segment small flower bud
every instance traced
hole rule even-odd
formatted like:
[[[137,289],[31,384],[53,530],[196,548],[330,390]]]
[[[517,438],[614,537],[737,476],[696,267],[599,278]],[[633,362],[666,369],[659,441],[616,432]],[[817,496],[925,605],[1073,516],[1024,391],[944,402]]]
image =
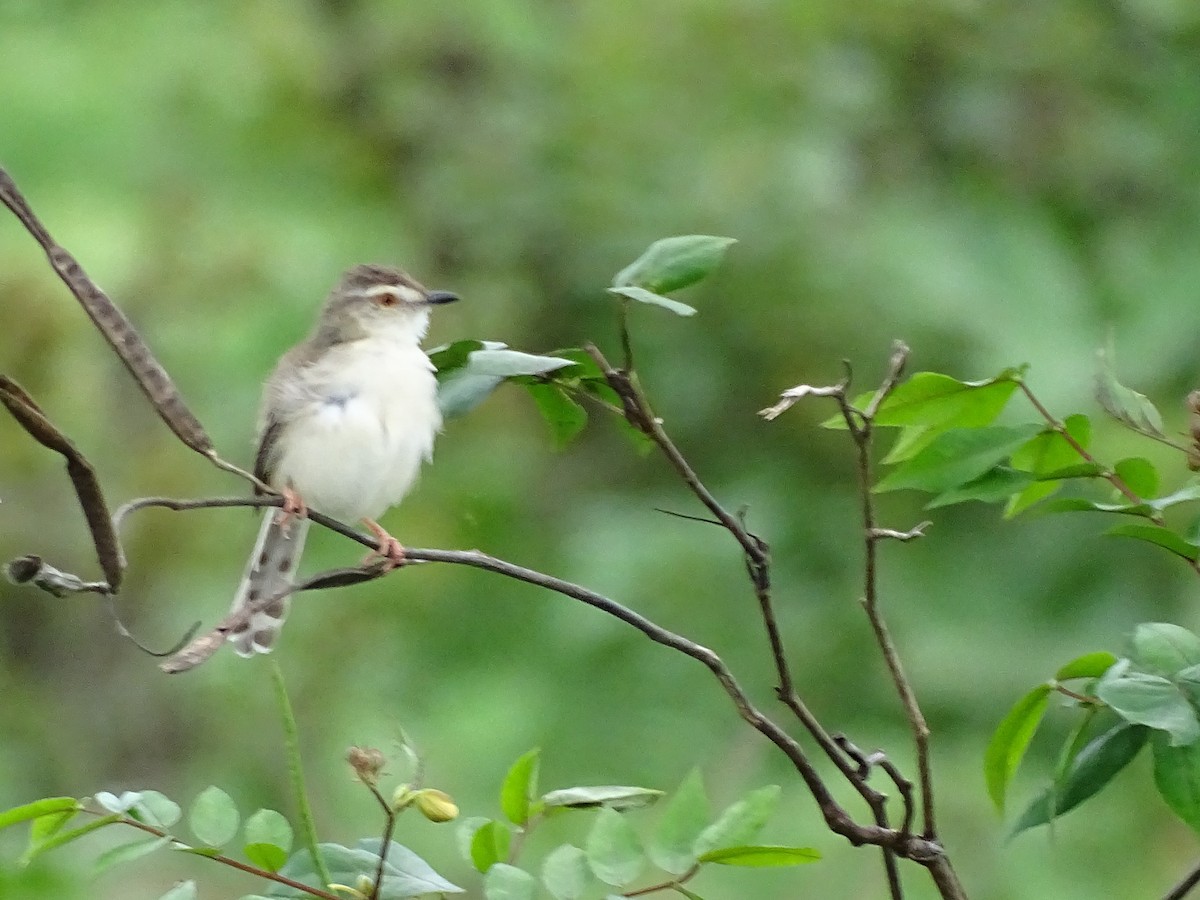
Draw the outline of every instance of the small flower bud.
[[[439,823],[451,821],[459,816],[459,809],[450,796],[442,791],[434,789],[424,789],[416,793],[415,804],[417,808],[425,818],[432,822]]]
[[[365,784],[375,785],[385,763],[385,757],[380,750],[373,748],[363,748],[352,745],[347,752],[347,760],[353,769],[356,777]]]

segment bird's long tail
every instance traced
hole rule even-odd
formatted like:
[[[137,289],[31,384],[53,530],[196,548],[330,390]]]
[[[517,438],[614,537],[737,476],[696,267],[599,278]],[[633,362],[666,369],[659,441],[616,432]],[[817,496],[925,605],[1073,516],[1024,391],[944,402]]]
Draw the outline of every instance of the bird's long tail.
[[[310,523],[308,519],[273,508],[265,511],[257,540],[230,610],[235,612],[252,603],[259,606],[244,625],[230,632],[227,639],[239,655],[246,657],[271,652],[290,607],[290,597],[284,594],[290,588],[302,552]]]

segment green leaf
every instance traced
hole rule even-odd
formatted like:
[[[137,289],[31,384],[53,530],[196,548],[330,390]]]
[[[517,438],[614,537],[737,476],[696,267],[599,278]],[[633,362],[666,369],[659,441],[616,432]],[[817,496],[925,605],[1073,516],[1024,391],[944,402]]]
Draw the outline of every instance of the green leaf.
[[[538,382],[530,382],[524,386],[534,401],[543,419],[549,427],[555,447],[561,449],[568,445],[584,428],[588,420],[588,415],[585,409],[556,383]]]
[[[893,390],[879,407],[874,423],[880,426],[915,426],[933,429],[932,438],[941,430],[954,427],[965,428],[983,427],[994,421],[1011,397],[1023,374],[1023,369],[1006,369],[993,378],[981,381],[963,382],[937,372],[917,372]],[[872,391],[853,400],[855,408],[864,409],[874,396]],[[846,428],[845,420],[839,415],[821,424],[830,428]],[[900,458],[889,459],[898,463]]]
[[[632,786],[605,786],[582,786],[552,791],[542,796],[542,801],[546,808],[592,809],[601,807],[618,811],[640,808],[651,805],[664,795],[664,791]]]
[[[937,493],[942,493],[974,480],[1004,460],[1039,430],[1037,425],[1019,426],[995,426],[966,429],[952,429],[941,434],[927,447],[915,456],[902,463],[877,484],[873,490],[880,492],[903,489],[914,489]]]
[[[1148,738],[1151,729],[1123,722],[1094,739],[1076,756],[1062,780],[1046,789],[1029,806],[1014,827],[1012,834],[1049,822],[1053,818],[1064,814],[1093,796],[1107,784],[1135,757]]]
[[[460,820],[456,829],[456,842],[459,853],[467,862],[473,861],[471,849],[473,839],[478,830],[491,820],[485,817],[475,816]]]
[[[559,357],[536,355],[508,349],[502,346],[495,348],[489,347],[471,352],[462,370],[473,375],[507,377],[543,375],[574,364],[572,360]]]
[[[120,814],[113,813],[108,815],[94,819],[79,827],[65,831],[54,830],[46,833],[35,839],[32,833],[28,847],[20,859],[20,865],[28,865],[33,859],[42,854],[69,843],[94,831],[120,821],[122,817]],[[53,817],[44,817],[34,821],[39,822]],[[64,824],[68,819],[63,819]]]
[[[275,844],[266,842],[251,842],[244,845],[243,852],[249,862],[267,871],[276,872],[286,863],[289,854],[283,848]]]
[[[164,829],[169,828],[179,821],[182,815],[180,806],[158,791],[148,790],[140,792],[141,796],[139,801],[129,809],[129,815],[133,818]]]
[[[82,808],[78,800],[70,797],[56,797],[40,799],[27,804],[7,809],[0,813],[0,829],[45,816],[60,814],[69,811],[77,811]]]
[[[478,872],[486,872],[495,864],[507,859],[511,844],[511,833],[506,825],[497,821],[489,820],[475,831],[471,841],[470,850],[471,861]]]
[[[1153,735],[1152,744],[1155,785],[1170,809],[1195,831],[1200,832],[1200,743],[1183,746],[1173,746],[1163,732]]]
[[[509,770],[502,783],[500,795],[500,806],[505,816],[515,825],[522,826],[527,824],[530,812],[530,805],[537,794],[537,790],[540,756],[540,750],[535,748],[519,757]]]
[[[1008,499],[1031,483],[1033,476],[1006,466],[997,466],[972,481],[954,488],[939,495],[926,505],[926,510],[971,501],[990,503]]]
[[[1132,636],[1130,658],[1139,670],[1168,677],[1172,676],[1186,668],[1200,664],[1200,638],[1185,628],[1169,623],[1142,623],[1137,626]]]
[[[621,297],[648,305],[657,306],[668,310],[680,316],[690,316],[695,315],[697,311],[694,307],[658,294],[637,286],[608,287],[608,292]]]
[[[379,900],[394,900],[440,893],[462,893],[463,889],[449,882],[432,869],[423,859],[404,846],[393,841],[389,844],[383,879],[379,892]],[[318,849],[334,883],[354,885],[362,874],[374,880],[379,861],[380,839],[373,838],[359,841],[353,849],[334,843],[319,843]],[[278,873],[311,886],[318,886],[318,879],[309,850],[305,848],[296,852]],[[274,888],[270,894],[278,895]],[[289,890],[287,896],[295,895]]]
[[[1058,491],[1061,487],[1060,479],[1067,477],[1090,477],[1100,474],[1100,466],[1082,462],[1077,450],[1063,435],[1053,428],[1047,428],[1013,453],[1010,464],[1015,468],[1033,473],[1040,480],[1027,486],[1017,495],[1009,499],[1004,514],[1005,518],[1011,518]],[[1064,419],[1063,426],[1067,434],[1080,446],[1086,449],[1090,445],[1091,423],[1086,415],[1076,414]]]
[[[778,806],[780,787],[771,785],[750,792],[741,799],[729,806],[713,824],[704,829],[692,848],[698,857],[714,850],[751,844]]]
[[[226,792],[215,786],[210,786],[200,793],[193,802],[189,815],[189,824],[193,832],[201,842],[210,847],[221,847],[236,835],[240,819],[235,803]]]
[[[1042,683],[1031,690],[1016,702],[997,727],[988,745],[984,759],[984,773],[989,795],[997,810],[1002,813],[1004,809],[1007,789],[1045,712],[1052,686]]]
[[[1067,469],[1081,462],[1081,457],[1073,445],[1056,429],[1047,427],[1022,447],[1013,453],[1012,462],[1014,467],[1040,475],[1046,475]],[[1091,423],[1087,416],[1076,413],[1062,422],[1066,432],[1077,444],[1085,449],[1090,445]]]
[[[686,235],[666,238],[656,241],[636,260],[618,273],[613,282],[613,287],[636,286],[658,294],[665,294],[691,285],[707,277],[719,264],[728,248],[737,241],[731,238],[703,235]]]
[[[697,839],[707,823],[709,814],[708,802],[699,770],[693,769],[667,803],[648,851],[650,857],[658,867],[673,875],[679,875],[687,871],[697,861],[693,848]]]
[[[120,845],[104,852],[97,857],[93,868],[94,874],[99,874],[118,864],[133,861],[168,845],[173,840],[169,837],[155,837]]]
[[[178,883],[159,898],[159,900],[194,900],[197,896],[197,889],[194,880],[183,881]]]
[[[1200,483],[1189,483],[1177,491],[1163,497],[1147,500],[1147,504],[1156,511],[1161,512],[1174,506],[1200,499]]]
[[[521,869],[504,863],[498,863],[489,869],[484,879],[484,900],[532,900],[536,894],[537,882],[533,876]]]
[[[465,366],[470,355],[474,351],[487,348],[496,349],[505,348],[505,344],[497,342],[485,342],[472,339],[458,341],[432,349],[427,354],[436,369],[439,379],[450,372]]]
[[[821,854],[815,848],[751,845],[714,850],[702,855],[698,861],[705,863],[710,862],[725,865],[749,867],[782,867],[814,862],[821,859]]]
[[[1196,712],[1179,686],[1165,677],[1132,671],[1118,664],[1112,667],[1096,684],[1096,695],[1127,722],[1143,725],[1168,732],[1174,746],[1189,744],[1200,738],[1200,724]]]
[[[1160,413],[1144,395],[1126,387],[1117,380],[1111,364],[1111,351],[1102,351],[1098,353],[1100,364],[1095,386],[1095,396],[1102,408],[1112,417],[1135,431],[1161,439],[1166,438]]]
[[[1114,467],[1115,474],[1119,477],[1132,492],[1140,497],[1151,498],[1158,492],[1160,479],[1157,470],[1150,461],[1140,457],[1132,457],[1118,461]]]
[[[572,844],[562,844],[547,855],[542,865],[542,882],[556,900],[578,900],[590,886],[593,880],[585,852]]]
[[[1064,681],[1077,678],[1097,678],[1103,675],[1118,659],[1115,655],[1107,651],[1096,651],[1079,656],[1060,667],[1054,676],[1057,681]]]
[[[260,809],[247,819],[244,826],[244,834],[246,842],[252,844],[262,843],[277,846],[286,853],[291,849],[294,837],[293,830],[288,821],[283,815],[273,809]]]
[[[464,341],[431,352],[430,357],[438,367],[438,405],[444,417],[449,418],[464,414],[484,400],[507,378],[544,375],[575,365],[572,359],[560,357],[534,355],[508,349],[505,344],[498,342]]]
[[[606,808],[600,810],[585,842],[586,855],[590,868],[599,880],[615,887],[621,887],[636,879],[644,868],[645,858],[637,836],[632,826],[621,814],[612,809]]]

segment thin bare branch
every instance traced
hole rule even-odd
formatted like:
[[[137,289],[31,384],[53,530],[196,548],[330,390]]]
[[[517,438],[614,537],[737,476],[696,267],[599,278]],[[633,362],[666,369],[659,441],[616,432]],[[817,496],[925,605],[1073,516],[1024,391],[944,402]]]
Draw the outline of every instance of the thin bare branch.
[[[920,537],[924,536],[925,529],[931,527],[933,523],[927,520],[922,522],[906,531],[900,531],[892,529],[882,528],[875,528],[869,533],[872,538],[894,539],[903,542],[907,542]]]
[[[1166,894],[1164,895],[1163,900],[1181,900],[1195,888],[1200,882],[1200,864],[1197,864],[1185,877]]]
[[[894,536],[881,531],[877,522],[872,490],[873,480],[871,455],[874,417],[887,397],[899,382],[907,361],[909,347],[899,341],[894,344],[887,374],[864,411],[853,410],[845,396],[838,397],[842,413],[848,424],[856,447],[861,511],[864,533],[864,592],[862,603],[913,733],[921,793],[924,822],[923,837],[930,841],[937,841],[937,834],[933,784],[929,748],[930,732],[879,605],[877,577],[879,542]]]

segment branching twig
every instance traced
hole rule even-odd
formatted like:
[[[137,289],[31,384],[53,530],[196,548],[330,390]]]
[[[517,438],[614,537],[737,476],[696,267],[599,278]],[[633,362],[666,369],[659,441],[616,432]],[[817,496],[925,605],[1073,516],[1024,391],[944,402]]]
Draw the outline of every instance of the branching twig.
[[[344,900],[335,894],[300,882],[278,873],[259,868],[219,853],[209,854],[205,853],[206,857],[236,869],[286,886],[322,900]],[[138,820],[123,815],[117,822],[133,827],[160,838],[174,839],[170,833]]]
[[[1039,413],[1054,432],[1061,436],[1066,443],[1086,462],[1096,466],[1103,478],[1107,481],[1132,504],[1137,505],[1143,503],[1143,498],[1133,491],[1117,473],[1100,464],[1098,460],[1070,434],[1064,424],[1055,417],[1033,393],[1024,380],[1020,378],[1018,385],[1035,410]],[[1161,524],[1162,520],[1160,515],[1150,517],[1152,521]]]

